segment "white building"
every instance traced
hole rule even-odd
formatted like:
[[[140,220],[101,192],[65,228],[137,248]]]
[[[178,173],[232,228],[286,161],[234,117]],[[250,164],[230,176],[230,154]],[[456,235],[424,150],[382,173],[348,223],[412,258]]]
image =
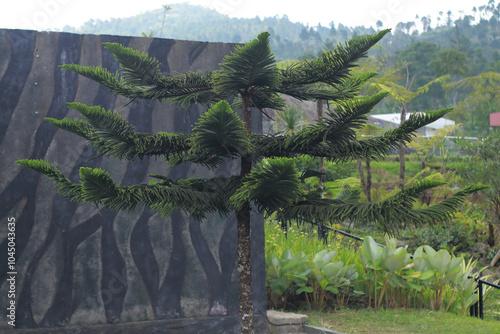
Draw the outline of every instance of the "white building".
[[[390,114],[369,115],[369,123],[379,127],[387,129],[391,129],[396,127],[400,125],[400,113],[394,113]],[[432,136],[436,130],[443,128],[450,125],[454,125],[456,123],[450,119],[441,118],[433,122],[418,130],[417,132],[422,135],[427,136]],[[408,113],[405,118],[408,119]]]

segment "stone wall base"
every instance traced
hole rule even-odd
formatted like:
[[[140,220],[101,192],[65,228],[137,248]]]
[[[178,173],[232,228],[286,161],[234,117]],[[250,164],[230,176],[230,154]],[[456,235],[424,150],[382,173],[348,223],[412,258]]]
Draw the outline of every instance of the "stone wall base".
[[[238,333],[240,328],[238,317],[229,316],[227,317],[211,317],[189,318],[149,321],[133,322],[107,325],[77,326],[70,326],[58,328],[17,329],[16,328],[8,329],[3,327],[0,331],[5,334],[138,334],[170,334],[225,333]]]

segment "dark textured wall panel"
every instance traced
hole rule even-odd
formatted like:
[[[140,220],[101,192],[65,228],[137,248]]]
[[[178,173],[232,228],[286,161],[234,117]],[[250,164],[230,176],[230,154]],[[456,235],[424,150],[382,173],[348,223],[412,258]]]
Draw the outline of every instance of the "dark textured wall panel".
[[[0,29],[0,304],[3,310],[8,306],[7,259],[7,218],[16,218],[16,328],[65,327],[69,328],[105,324],[123,329],[124,323],[150,320],[187,319],[183,323],[195,333],[211,327],[237,332],[238,293],[235,269],[236,253],[236,221],[234,216],[226,217],[213,216],[200,223],[178,211],[164,220],[142,208],[127,214],[68,201],[56,193],[50,180],[14,163],[20,158],[45,159],[54,163],[73,181],[78,180],[79,166],[104,168],[120,184],[146,183],[150,173],[167,173],[171,177],[206,177],[238,173],[239,167],[229,162],[214,172],[192,165],[167,170],[161,162],[147,158],[142,161],[126,162],[104,158],[90,159],[96,154],[82,139],[61,130],[44,121],[44,117],[76,117],[77,113],[68,109],[65,103],[74,101],[117,110],[141,132],[174,131],[190,131],[204,108],[195,105],[188,115],[171,105],[142,101],[131,104],[88,79],[62,70],[58,66],[69,63],[103,66],[113,72],[119,68],[112,55],[101,46],[105,42],[116,42],[148,53],[163,63],[162,71],[166,74],[217,69],[224,56],[235,47],[230,44],[181,41],[160,39],[66,34]],[[263,218],[255,215],[253,219],[253,257],[256,306],[261,315],[266,311]],[[0,321],[2,333],[11,328],[3,315]],[[261,127],[261,116],[256,112],[254,122],[257,132]]]

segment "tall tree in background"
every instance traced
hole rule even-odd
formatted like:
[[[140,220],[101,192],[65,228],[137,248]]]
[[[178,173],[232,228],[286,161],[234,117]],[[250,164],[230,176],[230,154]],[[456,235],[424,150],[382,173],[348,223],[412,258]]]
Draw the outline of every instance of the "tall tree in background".
[[[324,159],[323,157],[319,157],[319,173],[320,171],[319,180],[319,186],[322,190],[324,187],[324,185],[326,177],[326,170],[324,166]],[[319,98],[316,102],[316,106],[317,118],[319,121],[323,116],[324,101],[320,99]]]
[[[167,12],[171,10],[172,9],[171,7],[167,5],[164,5],[162,6],[164,10],[163,15],[162,24],[160,32],[160,37],[159,35],[160,39],[162,37],[164,25],[165,19]]]
[[[360,180],[363,191],[366,197],[368,202],[372,201],[371,197],[372,179],[371,168],[371,164],[369,159],[365,159],[366,178],[362,163],[362,159],[357,159],[357,167]],[[380,133],[382,129],[374,125],[370,124],[365,124],[362,128],[357,131],[358,136],[361,140],[368,139],[374,137]]]
[[[494,72],[485,72],[478,75],[467,77],[458,81],[445,84],[446,91],[451,92],[460,92],[463,98],[455,107],[456,111],[452,117],[456,122],[464,123],[464,129],[470,134],[477,136],[481,136],[489,133],[489,115],[494,112],[497,112],[500,104],[500,73]]]
[[[495,231],[500,224],[500,177],[500,157],[498,153],[500,150],[500,131],[494,131],[491,135],[481,140],[473,141],[469,141],[464,139],[456,140],[456,143],[471,153],[463,156],[460,160],[453,164],[453,167],[465,182],[481,182],[490,187],[483,193],[487,200],[483,202],[487,212],[489,232],[488,244],[492,247],[495,245]],[[500,250],[492,263],[492,267],[500,258]]]
[[[459,128],[462,124],[452,124],[454,125],[449,125],[435,131],[432,136],[428,137],[418,136],[407,146],[416,152],[417,157],[421,164],[422,178],[425,178],[426,174],[424,170],[428,167],[426,164],[435,152],[440,150],[444,150],[445,145],[446,137]],[[443,157],[443,160],[441,168],[442,173],[445,167],[445,163],[444,158],[445,152],[441,152],[441,156]]]
[[[81,74],[132,100],[140,99],[165,101],[186,107],[196,103],[206,105],[208,109],[190,133],[139,133],[116,112],[75,103],[69,105],[80,112],[84,119],[46,119],[56,126],[85,138],[97,150],[97,154],[131,160],[148,156],[159,156],[172,165],[195,163],[212,169],[229,159],[240,161],[240,171],[238,175],[208,179],[197,178],[174,180],[162,175],[150,175],[157,180],[149,183],[126,186],[117,185],[104,170],[81,167],[80,172],[81,182],[73,183],[49,162],[38,160],[22,160],[17,162],[53,178],[60,194],[74,201],[92,203],[117,210],[130,210],[138,206],[147,206],[162,216],[168,216],[175,210],[183,210],[201,222],[208,213],[230,214],[235,211],[238,225],[238,252],[237,267],[239,287],[239,307],[242,333],[254,333],[254,314],[251,273],[250,213],[252,203],[261,213],[270,214],[277,211],[284,220],[315,220],[322,223],[334,221],[377,222],[389,231],[407,224],[426,223],[447,219],[464,197],[481,187],[469,186],[429,209],[413,209],[413,203],[420,193],[442,183],[427,181],[405,189],[384,201],[373,203],[355,203],[347,199],[324,199],[318,191],[305,192],[300,185],[307,173],[300,175],[292,158],[301,155],[324,158],[336,162],[358,159],[378,159],[393,149],[411,140],[413,131],[438,119],[451,110],[447,109],[412,116],[398,128],[365,140],[356,140],[356,130],[363,126],[371,109],[388,94],[382,93],[370,97],[356,98],[361,86],[373,73],[351,74],[355,62],[386,34],[387,30],[373,35],[353,38],[333,51],[325,52],[317,59],[295,63],[280,70],[270,49],[268,33],[263,33],[225,57],[220,70],[165,76],[160,69],[160,63],[144,54],[114,43],[104,45],[120,64],[121,76],[100,67],[72,65],[63,65],[64,69]],[[286,94],[301,100],[329,100],[335,110],[315,124],[306,126],[292,135],[264,135],[252,133],[252,113],[263,108],[281,109],[285,106],[280,94]],[[241,119],[232,109],[241,110]],[[226,100],[235,98],[232,107]]]
[[[411,90],[415,76],[411,74],[407,63],[403,65],[405,73],[402,77],[404,81],[404,86],[393,81],[384,79],[383,76],[381,80],[377,80],[372,84],[374,85],[383,91],[387,92],[391,98],[395,100],[399,105],[400,115],[400,126],[406,121],[408,112],[410,112],[409,107],[411,101],[421,95],[428,92],[431,85],[437,83],[442,83],[449,78],[449,75],[445,75],[437,78],[419,87],[415,90]],[[399,186],[402,190],[405,185],[405,153],[404,155],[405,146],[401,144],[398,148],[400,166],[399,177]]]

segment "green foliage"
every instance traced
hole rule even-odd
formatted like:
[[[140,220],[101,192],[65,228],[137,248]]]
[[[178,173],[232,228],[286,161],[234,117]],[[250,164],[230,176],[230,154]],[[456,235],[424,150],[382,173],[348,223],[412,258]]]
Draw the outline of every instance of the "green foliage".
[[[260,34],[257,38],[242,46],[236,46],[235,50],[229,55],[225,57],[224,61],[221,65],[225,71],[219,72],[215,78],[215,90],[220,92],[244,89],[253,86],[271,89],[275,89],[279,86],[278,75],[278,69],[274,66],[276,61],[271,51],[269,43],[269,35],[268,31]]]
[[[326,193],[325,196],[327,198],[339,198],[338,196],[343,190],[348,189],[360,189],[360,183],[359,179],[352,177],[343,179],[339,179],[332,182],[324,182],[324,188]],[[359,198],[356,199],[359,201]]]
[[[234,158],[238,156],[242,156],[251,155],[253,148],[247,135],[244,123],[232,109],[227,101],[221,101],[215,105],[204,114],[193,129],[194,135],[190,140],[191,148],[188,154],[190,155],[189,159],[183,159],[182,162],[189,161],[211,165],[218,165],[222,162],[224,157]]]
[[[282,158],[267,159],[262,163],[258,164],[258,168],[251,171],[243,180],[242,185],[231,199],[232,204],[237,208],[241,208],[246,203],[251,201],[256,203],[259,208],[269,214],[284,207],[292,206],[296,201],[301,191],[300,186],[299,174],[292,159]]]
[[[328,222],[348,222],[362,225],[368,222],[378,224],[386,231],[393,233],[406,226],[413,226],[417,224],[429,224],[439,221],[448,221],[452,216],[458,206],[464,201],[465,197],[479,190],[484,189],[483,185],[471,185],[459,191],[442,201],[432,206],[423,208],[414,208],[414,204],[423,192],[443,184],[443,182],[431,180],[424,180],[404,189],[392,196],[377,202],[361,202],[346,201],[338,198],[318,200],[316,192],[305,193],[303,199],[294,206],[285,208],[281,213],[281,218],[287,221],[294,219],[303,219],[307,221]]]
[[[334,181],[338,179],[343,179],[349,177],[353,174],[353,168],[352,163],[337,163],[328,161],[324,161],[324,166],[326,170],[326,176],[325,181]],[[319,161],[317,158],[311,157],[307,155],[303,155],[296,158],[295,159],[296,164],[299,171],[304,172],[311,170],[317,171],[319,167]]]
[[[351,38],[345,45],[338,44],[334,51],[325,51],[315,60],[306,60],[294,63],[286,68],[283,72],[283,85],[285,89],[281,92],[292,96],[296,96],[292,91],[287,89],[288,87],[292,88],[298,84],[312,84],[318,82],[333,86],[341,83],[350,76],[349,70],[356,66],[354,62],[360,58],[365,57],[369,48],[379,41],[385,35],[390,31],[384,30],[376,34]]]
[[[467,61],[469,60],[467,53],[453,48],[448,49],[442,50],[437,53],[436,58],[430,61],[430,64],[435,73],[440,76],[450,74],[448,75],[462,76],[466,75],[470,71],[467,65]]]
[[[407,243],[409,249],[414,250],[420,246],[425,245],[429,245],[435,249],[446,248],[455,252],[460,253],[468,252],[475,243],[476,241],[474,238],[473,229],[453,220],[447,224],[420,227],[406,230],[401,232],[400,237],[403,240]]]
[[[81,196],[81,184],[76,184],[72,182],[64,176],[56,166],[55,167],[47,161],[39,160],[32,160],[24,159],[16,162],[18,164],[32,169],[38,172],[47,176],[56,182],[56,188],[60,194],[73,201],[80,201],[82,197]]]
[[[444,75],[426,83],[415,90],[410,90],[410,87],[403,86],[391,81],[383,82],[376,82],[377,87],[383,91],[388,92],[393,99],[402,105],[406,105],[410,103],[414,99],[420,95],[428,92],[430,86],[436,83],[442,83],[448,79],[449,79],[449,75]]]
[[[437,250],[427,245],[418,247],[412,255],[405,247],[397,247],[396,240],[385,236],[385,247],[381,247],[368,235],[357,250],[351,244],[345,245],[340,238],[331,236],[325,244],[319,241],[316,233],[308,233],[294,227],[289,227],[286,233],[276,224],[269,221],[266,225],[266,260],[268,295],[275,308],[287,308],[290,303],[299,301],[298,297],[303,296],[307,306],[319,310],[329,307],[344,306],[350,299],[365,293],[368,297],[367,308],[372,306],[377,310],[382,308],[407,307],[424,308],[458,313],[464,315],[469,306],[478,299],[475,293],[477,282],[469,276],[478,278],[483,269],[475,270],[478,261],[469,260],[467,263],[462,256],[456,257],[444,249]]]
[[[149,206],[154,211],[163,216],[169,215],[175,210],[180,209],[190,213],[196,218],[201,219],[207,214],[212,212],[229,213],[230,209],[227,204],[231,193],[226,191],[233,188],[231,184],[234,180],[221,180],[217,178],[205,180],[190,179],[175,181],[164,178],[163,182],[153,182],[149,185],[117,186],[108,173],[98,168],[94,169],[84,167],[80,167],[80,183],[74,183],[65,178],[57,168],[46,162],[39,160],[19,160],[18,164],[28,167],[48,176],[56,182],[56,187],[62,195],[74,201],[99,204],[115,210],[132,210],[139,205]]]
[[[220,96],[213,91],[212,84],[213,71],[194,73],[190,72],[171,76],[166,76],[162,74],[157,60],[135,50],[115,43],[104,44],[119,62],[122,75],[117,71],[114,75],[102,67],[90,66],[82,66],[75,64],[68,64],[60,66],[64,70],[69,70],[75,72],[101,84],[117,94],[128,98],[133,101],[139,99],[166,101],[174,102],[184,107],[197,103],[208,104],[222,100],[230,96]]]
[[[433,122],[450,112],[450,108],[418,114],[411,115],[408,120],[399,127],[385,132],[377,136],[362,140],[356,140],[355,129],[362,127],[363,121],[367,119],[367,114],[372,106],[382,99],[386,94],[378,94],[369,98],[363,98],[357,101],[346,102],[345,114],[341,113],[337,116],[332,113],[331,118],[325,119],[320,123],[306,127],[292,135],[266,136],[254,135],[252,139],[261,152],[266,156],[292,157],[305,154],[318,157],[323,157],[334,162],[345,162],[355,159],[378,159],[384,156],[391,150],[398,148],[400,144],[406,144],[412,140],[414,131],[421,127]]]
[[[378,170],[382,170],[391,175],[386,175],[390,178],[396,178],[399,171],[399,162],[392,156],[385,159],[371,162],[371,166],[374,171]],[[421,164],[415,161],[410,160],[406,160],[405,166],[408,176],[412,176],[421,171]],[[406,155],[405,158],[406,159],[410,156]],[[376,178],[376,172],[374,176]],[[379,176],[382,178],[384,176]]]
[[[431,137],[427,137],[417,136],[414,141],[408,144],[408,147],[412,149],[416,152],[418,158],[421,162],[423,168],[425,168],[426,162],[438,151],[442,160],[442,170],[444,168],[448,154],[448,151],[446,145],[446,136],[448,136],[453,132],[457,130],[461,124],[453,124],[455,125],[450,125],[436,131]]]
[[[293,270],[300,268],[306,260],[306,256],[303,252],[299,252],[294,256],[290,249],[283,252],[281,258],[278,258],[276,254],[271,254],[266,257],[266,277],[269,287],[270,300],[274,303],[274,308],[281,308],[286,306],[288,295],[292,292],[291,288],[294,283],[299,284],[307,278],[305,276],[307,272],[301,273],[297,270]]]
[[[305,193],[300,187],[301,180],[293,162],[285,158],[303,154],[325,157],[333,161],[347,161],[354,158],[378,158],[401,143],[411,140],[412,131],[439,118],[450,111],[446,109],[411,118],[401,127],[363,141],[356,141],[355,129],[362,127],[366,120],[367,114],[386,94],[377,94],[371,97],[350,100],[338,92],[354,89],[373,74],[350,76],[356,60],[366,55],[367,50],[387,34],[386,30],[373,35],[357,37],[331,51],[325,51],[318,59],[295,62],[280,70],[271,51],[268,32],[260,34],[256,39],[238,48],[221,63],[222,70],[204,73],[190,73],[166,76],[161,73],[159,62],[145,54],[117,44],[105,44],[121,65],[121,73],[113,75],[103,68],[64,65],[62,69],[74,71],[100,83],[131,100],[140,99],[167,100],[182,106],[196,102],[210,105],[217,103],[202,116],[191,134],[148,134],[135,132],[133,127],[116,112],[74,103],[69,105],[84,115],[85,121],[51,120],[53,124],[83,136],[97,149],[98,154],[132,160],[147,155],[160,155],[171,164],[192,162],[215,168],[226,158],[258,159],[264,156],[279,158],[268,160],[257,170],[224,180],[216,179],[188,182],[166,180],[148,185],[119,187],[105,174],[99,174],[97,170],[85,172],[82,187],[64,185],[82,193],[80,198],[120,210],[130,210],[139,205],[151,206],[158,214],[167,215],[175,209],[182,209],[201,219],[208,212],[219,211],[223,214],[242,207],[249,202],[254,202],[261,211],[269,214],[282,208],[285,219],[329,219],[333,217],[344,220],[352,214],[352,220],[388,220],[387,202],[369,206],[340,198],[322,201],[315,193]],[[250,106],[279,108],[283,102],[278,93],[287,93],[300,99],[318,98],[330,100],[336,110],[316,124],[305,127],[293,135],[274,136],[256,135],[248,136],[249,119],[239,120],[227,103],[218,100],[239,94],[247,118]],[[390,203],[412,203],[405,193]],[[392,220],[406,210],[396,210]],[[56,182],[63,184],[68,182],[56,176]],[[97,194],[100,186],[103,192],[102,197]],[[440,216],[432,212],[434,218]]]
[[[477,278],[480,272],[473,273],[473,269],[477,266],[477,260],[473,261],[471,258],[466,264],[465,259],[462,259],[461,267],[462,269],[455,278],[452,282],[452,284],[456,289],[454,296],[461,306],[460,314],[465,316],[467,310],[470,306],[478,301],[477,288],[475,281],[469,277],[473,277]],[[454,298],[452,297],[448,305],[447,310],[452,302]]]
[[[476,136],[483,136],[489,132],[489,114],[499,111],[500,99],[500,74],[497,72],[485,72],[474,76],[467,77],[455,82],[450,83],[445,87],[449,91],[456,91],[461,92],[463,97],[456,107],[456,111],[452,118],[458,122],[463,123],[466,131]]]
[[[465,155],[460,159],[450,165],[466,182],[477,181],[483,182],[489,187],[484,193],[489,201],[485,201],[490,222],[499,224],[500,220],[500,180],[497,175],[500,175],[500,159],[498,153],[500,150],[500,132],[496,131],[488,137],[480,141],[470,142],[463,140],[457,140],[456,143],[466,149],[469,154]]]
[[[286,230],[282,229],[282,224],[278,224],[270,218],[265,224],[266,246],[266,254],[273,254],[280,256],[288,248],[294,255],[302,251],[308,254],[315,254],[325,249],[332,249],[335,242],[345,241],[338,236],[337,238],[330,238],[330,242],[326,243],[318,237],[318,230],[309,225],[286,225]],[[346,262],[348,258],[352,257],[354,253],[354,249],[350,243],[346,243],[340,244],[345,247],[337,247],[338,256],[339,260]]]
[[[276,131],[285,133],[286,134],[292,134],[298,130],[300,130],[303,126],[307,124],[306,120],[305,115],[300,107],[296,107],[296,106],[292,104],[287,106],[282,110],[276,110],[276,119],[274,123]]]
[[[312,260],[305,263],[306,272],[310,272],[306,276],[306,281],[303,281],[298,285],[297,294],[305,293],[308,304],[316,309],[321,310],[325,307],[328,292],[337,295],[341,293],[345,294],[349,292],[349,288],[353,286],[354,281],[358,276],[354,264],[346,265],[341,261],[333,261],[338,252],[334,251],[322,250],[313,256]]]
[[[430,300],[432,309],[439,311],[441,307],[444,290],[447,284],[454,280],[461,270],[460,265],[464,259],[452,257],[447,250],[443,249],[436,251],[430,246],[425,245],[420,247],[415,251],[413,260],[415,264],[416,269],[423,273],[429,272],[432,273],[428,279],[423,280],[423,284],[431,289],[434,293]]]
[[[421,276],[419,272],[415,272],[412,268],[414,266],[410,262],[410,257],[405,248],[401,247],[397,248],[395,239],[390,239],[386,236],[386,245],[383,249],[369,236],[364,239],[360,249],[360,258],[366,269],[366,274],[362,276],[366,281],[369,291],[373,285],[374,297],[374,306],[376,311],[381,306],[385,296],[390,295],[391,299],[388,306],[396,306],[395,296],[397,291],[402,294],[401,288],[405,290],[412,286],[408,282]],[[368,307],[372,306],[370,298]]]
[[[288,299],[303,295],[308,306],[317,309],[323,309],[329,300],[335,299],[338,305],[343,305],[351,293],[360,294],[357,290],[353,292],[354,283],[359,276],[354,263],[348,264],[343,261],[352,261],[353,248],[336,251],[329,251],[333,245],[339,242],[336,238],[333,243],[325,244],[316,237],[308,238],[309,233],[299,232],[293,227],[288,228],[286,236],[277,224],[268,224],[266,226],[266,270],[269,298],[275,308],[286,308]]]
[[[66,119],[58,120],[50,118],[46,118],[46,120],[58,127],[86,138],[89,142],[97,151],[98,155],[113,156],[132,161],[137,158],[141,159],[146,155],[161,155],[167,159],[171,156],[178,156],[184,151],[189,149],[188,135],[183,133],[166,133],[162,132],[155,134],[151,134],[135,132],[133,126],[128,123],[125,119],[115,111],[107,111],[98,106],[94,107],[90,107],[79,103],[68,103],[69,108],[76,110],[83,116],[85,120],[73,119],[75,120]]]
[[[61,67],[87,77],[132,101],[139,99],[171,102],[182,108],[198,103],[211,108],[202,115],[191,134],[139,133],[116,112],[77,104],[70,104],[84,116],[84,121],[50,121],[55,125],[84,137],[103,155],[132,160],[147,155],[160,155],[170,164],[190,162],[214,169],[225,159],[240,159],[240,175],[199,179],[172,180],[165,176],[153,175],[161,181],[119,187],[104,170],[80,168],[80,184],[72,184],[55,168],[46,162],[22,160],[18,163],[45,174],[54,180],[61,193],[71,199],[104,206],[116,210],[131,210],[140,205],[149,207],[162,216],[170,215],[174,210],[183,210],[199,221],[211,213],[226,215],[236,210],[239,229],[238,270],[241,275],[250,272],[250,232],[249,228],[252,203],[262,213],[270,215],[277,210],[282,220],[377,222],[390,232],[406,224],[425,223],[446,220],[468,194],[480,190],[481,186],[468,186],[442,202],[427,208],[413,209],[413,204],[423,191],[442,184],[436,181],[424,180],[383,201],[372,203],[360,203],[358,190],[344,189],[333,199],[324,199],[318,191],[307,192],[300,186],[303,180],[291,158],[302,155],[325,158],[333,162],[343,162],[355,159],[379,159],[393,149],[412,140],[413,132],[447,114],[450,108],[413,115],[399,127],[365,140],[357,140],[356,133],[366,122],[369,113],[388,93],[379,93],[369,97],[356,98],[356,92],[362,83],[372,77],[373,73],[352,75],[357,63],[390,30],[385,30],[375,34],[355,37],[331,51],[325,51],[317,59],[298,61],[279,69],[270,47],[270,34],[265,32],[225,57],[220,70],[172,75],[163,75],[158,62],[147,55],[117,44],[105,44],[120,64],[120,70],[114,75],[104,68],[69,64]],[[328,100],[335,109],[315,124],[304,127],[293,135],[269,135],[251,134],[252,107],[282,109],[284,105],[283,93],[302,100]],[[326,292],[337,293],[341,288],[349,287],[356,276],[352,266],[342,261],[331,264],[332,253],[317,252],[306,266],[308,282],[303,291],[311,294],[312,301],[322,307]],[[240,279],[240,310],[242,326],[251,330],[252,314],[251,281]],[[383,264],[393,275],[398,269],[393,254],[389,254],[391,261]],[[233,107],[242,109],[242,121],[225,100],[234,97]],[[282,291],[287,286],[286,280],[272,285],[275,291]],[[382,297],[390,279],[386,276],[383,280]],[[288,278],[279,268],[275,268],[278,278]],[[268,157],[252,169],[252,163]],[[287,254],[283,260],[291,260]]]
[[[165,83],[165,78],[160,69],[160,62],[153,58],[150,58],[146,53],[142,53],[133,49],[125,47],[117,43],[104,43],[105,49],[111,51],[115,59],[120,65],[119,69],[123,73],[122,78],[128,85],[137,86],[145,86]]]

